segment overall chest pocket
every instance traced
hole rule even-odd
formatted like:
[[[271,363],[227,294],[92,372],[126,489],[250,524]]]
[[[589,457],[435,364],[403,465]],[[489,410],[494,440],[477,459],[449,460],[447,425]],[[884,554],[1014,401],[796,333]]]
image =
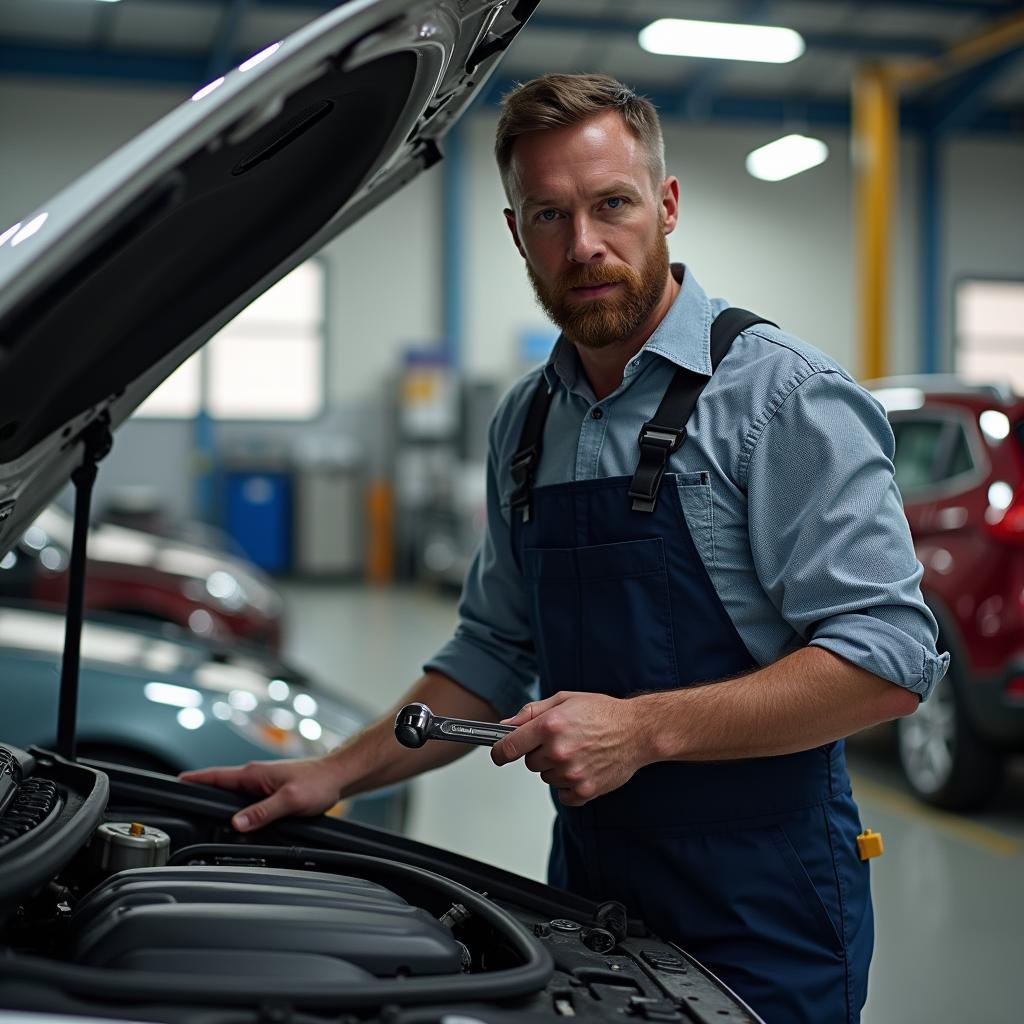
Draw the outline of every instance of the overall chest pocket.
[[[541,671],[541,689],[545,697],[561,689],[600,692],[621,697],[643,690],[671,688],[679,685],[664,544],[660,537],[573,548],[526,548],[523,552],[523,571],[530,598],[531,614]]]

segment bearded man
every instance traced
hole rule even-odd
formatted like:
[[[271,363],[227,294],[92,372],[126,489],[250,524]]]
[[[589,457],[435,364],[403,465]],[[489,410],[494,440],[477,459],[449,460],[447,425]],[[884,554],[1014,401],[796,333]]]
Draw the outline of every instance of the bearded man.
[[[679,183],[665,172],[661,130],[652,105],[606,75],[547,75],[522,85],[504,99],[495,151],[508,202],[505,218],[541,305],[562,331],[547,363],[516,384],[500,405],[490,429],[487,532],[464,585],[457,634],[430,662],[403,702],[423,701],[439,715],[502,720],[516,728],[491,751],[497,766],[521,759],[552,788],[557,810],[549,869],[551,883],[597,900],[614,899],[703,962],[771,1023],[856,1021],[864,1004],[873,933],[867,864],[857,841],[861,828],[844,762],[843,736],[914,710],[945,672],[949,656],[936,653],[937,627],[919,592],[921,574],[892,475],[893,437],[880,406],[831,358],[772,324],[706,296],[689,269],[669,262],[666,237],[678,223]],[[343,798],[452,761],[469,748],[440,742],[412,752],[397,745],[389,717],[325,758],[186,773],[183,778],[265,794],[233,820],[245,832],[287,814],[315,814]],[[541,698],[525,704],[537,679]]]

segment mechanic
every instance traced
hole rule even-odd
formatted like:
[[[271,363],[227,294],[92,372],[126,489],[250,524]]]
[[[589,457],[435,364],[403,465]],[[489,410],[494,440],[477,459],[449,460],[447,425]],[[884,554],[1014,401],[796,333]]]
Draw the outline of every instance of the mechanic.
[[[708,298],[687,266],[669,264],[666,237],[678,224],[679,182],[665,172],[661,130],[653,105],[607,75],[552,75],[519,86],[503,100],[495,151],[509,206],[504,216],[540,303],[562,332],[547,363],[521,380],[502,401],[490,428],[487,532],[463,587],[458,629],[401,703],[422,701],[440,715],[504,721],[518,727],[491,751],[497,766],[522,758],[557,797],[549,881],[591,898],[620,900],[656,932],[685,946],[770,1022],[855,1022],[864,1003],[873,938],[868,865],[857,853],[860,824],[845,766],[843,736],[913,711],[946,671],[949,656],[936,654],[937,627],[919,592],[921,574],[892,473],[893,437],[881,407],[831,358],[776,326],[760,321],[738,332],[714,370],[711,324],[728,303]],[[326,758],[186,772],[181,778],[264,795],[234,817],[235,828],[250,831],[286,814],[316,814],[343,798],[448,763],[471,748],[433,742],[414,752],[397,745],[387,717]],[[541,699],[522,704],[539,676]]]

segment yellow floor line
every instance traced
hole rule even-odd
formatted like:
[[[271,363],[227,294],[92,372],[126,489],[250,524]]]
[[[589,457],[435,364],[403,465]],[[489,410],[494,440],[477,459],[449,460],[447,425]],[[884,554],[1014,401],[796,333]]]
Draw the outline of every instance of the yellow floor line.
[[[876,804],[884,809],[910,820],[922,822],[949,836],[996,855],[1014,857],[1024,853],[1024,844],[990,827],[926,806],[907,794],[894,790],[883,784],[869,780],[858,774],[852,773],[854,796]]]

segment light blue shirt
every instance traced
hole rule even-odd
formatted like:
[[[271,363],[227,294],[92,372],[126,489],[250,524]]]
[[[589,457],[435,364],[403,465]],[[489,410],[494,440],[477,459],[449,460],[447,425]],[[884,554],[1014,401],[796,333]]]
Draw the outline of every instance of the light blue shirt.
[[[681,502],[697,550],[721,601],[752,657],[763,667],[804,646],[817,646],[925,698],[947,669],[950,655],[936,652],[937,626],[919,591],[922,574],[893,475],[894,438],[881,406],[827,355],[782,330],[760,323],[739,335],[707,385],[691,417],[684,446],[671,457],[658,500]],[[424,668],[443,672],[508,717],[533,697],[537,671],[524,582],[514,560],[510,532],[511,463],[539,373],[553,392],[534,486],[633,475],[639,457],[638,436],[643,423],[652,418],[678,365],[710,377],[710,327],[727,301],[709,298],[687,269],[677,299],[641,351],[627,364],[621,386],[598,403],[571,343],[560,337],[547,364],[522,377],[501,402],[490,427],[487,490],[487,530],[464,583],[456,634]]]

